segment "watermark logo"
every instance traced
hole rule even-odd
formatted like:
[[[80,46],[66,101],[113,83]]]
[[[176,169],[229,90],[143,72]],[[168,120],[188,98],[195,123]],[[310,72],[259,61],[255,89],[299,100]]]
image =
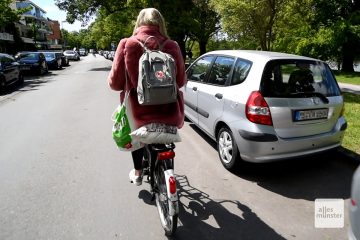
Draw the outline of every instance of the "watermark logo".
[[[315,228],[343,228],[344,226],[344,200],[342,199],[316,199],[315,202]]]

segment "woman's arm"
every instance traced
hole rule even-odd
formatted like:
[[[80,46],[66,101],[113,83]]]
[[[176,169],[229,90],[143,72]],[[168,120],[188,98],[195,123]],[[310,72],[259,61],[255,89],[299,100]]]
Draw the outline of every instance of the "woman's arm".
[[[184,61],[180,48],[176,42],[177,53],[175,57],[176,64],[177,70],[177,83],[179,88],[183,87],[185,85],[187,78],[186,80],[185,65]]]
[[[120,41],[120,42],[115,53],[115,54],[111,70],[108,76],[108,83],[111,89],[118,91],[123,90],[124,90],[125,82],[126,82],[125,75],[125,53],[124,55],[125,44],[127,39],[125,38]]]

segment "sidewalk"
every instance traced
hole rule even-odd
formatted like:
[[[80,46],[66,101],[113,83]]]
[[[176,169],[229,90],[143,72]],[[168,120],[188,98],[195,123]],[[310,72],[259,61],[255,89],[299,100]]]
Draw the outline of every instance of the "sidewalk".
[[[343,92],[348,92],[360,95],[360,85],[355,85],[351,84],[343,83],[338,82],[339,86]]]

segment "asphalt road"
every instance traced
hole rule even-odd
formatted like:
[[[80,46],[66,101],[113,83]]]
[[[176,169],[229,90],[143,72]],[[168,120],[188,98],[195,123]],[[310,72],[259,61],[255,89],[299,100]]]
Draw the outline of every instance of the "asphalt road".
[[[167,239],[162,230],[155,205],[151,202],[147,184],[137,187],[128,182],[128,173],[132,166],[130,153],[118,151],[111,137],[111,115],[118,102],[118,93],[111,91],[107,85],[106,78],[112,63],[102,57],[89,55],[78,62],[72,62],[70,66],[41,77],[27,77],[24,87],[10,89],[6,94],[0,96],[0,240],[84,239],[88,240],[127,239]],[[246,164],[234,174],[224,169],[218,159],[215,144],[187,121],[180,132],[183,142],[177,144],[175,170],[179,184],[180,204],[179,226],[175,239],[195,240],[258,239],[346,239],[349,224],[347,212],[352,174],[359,163],[338,152],[294,160],[265,164]],[[318,229],[314,227],[314,201],[319,198],[345,198],[345,227],[336,229]]]

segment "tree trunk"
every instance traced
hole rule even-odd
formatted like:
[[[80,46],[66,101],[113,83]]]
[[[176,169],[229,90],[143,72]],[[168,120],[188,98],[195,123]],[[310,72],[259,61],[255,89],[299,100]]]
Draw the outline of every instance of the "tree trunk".
[[[349,44],[345,43],[343,47],[343,54],[342,67],[342,71],[347,72],[354,72],[354,53],[353,49],[350,49]]]
[[[206,49],[207,41],[199,41],[200,56],[201,55],[206,53]]]
[[[182,40],[186,38],[180,39],[182,38],[176,37],[175,37],[171,38],[171,39],[177,42],[181,51],[184,61],[185,63],[186,55],[186,47],[185,42],[186,41]]]

